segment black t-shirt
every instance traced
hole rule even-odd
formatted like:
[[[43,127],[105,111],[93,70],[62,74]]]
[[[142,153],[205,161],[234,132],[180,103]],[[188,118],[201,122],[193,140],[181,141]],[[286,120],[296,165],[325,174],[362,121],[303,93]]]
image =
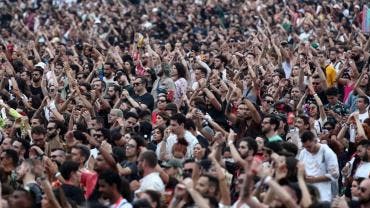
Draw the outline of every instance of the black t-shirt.
[[[68,200],[73,201],[77,204],[79,205],[83,205],[85,201],[84,194],[82,189],[73,185],[66,184],[62,184],[61,187],[63,189],[64,193]]]
[[[30,183],[26,185],[26,189],[27,187],[33,195],[35,199],[35,203],[36,207],[41,207],[41,205],[42,197],[43,193],[39,185],[35,183]]]
[[[32,95],[39,95],[42,100],[44,97],[44,96],[42,92],[42,88],[40,87],[33,87],[31,84],[30,86],[30,90]]]
[[[154,100],[153,96],[149,93],[148,92],[146,93],[145,94],[141,96],[137,95],[133,95],[133,99],[138,102],[144,104],[152,111],[153,111],[154,107]]]
[[[121,161],[121,166],[124,168],[130,168],[131,172],[132,173],[124,177],[130,182],[131,182],[135,180],[139,180],[140,178],[138,168],[136,163],[135,162],[131,162],[126,160],[122,162]]]

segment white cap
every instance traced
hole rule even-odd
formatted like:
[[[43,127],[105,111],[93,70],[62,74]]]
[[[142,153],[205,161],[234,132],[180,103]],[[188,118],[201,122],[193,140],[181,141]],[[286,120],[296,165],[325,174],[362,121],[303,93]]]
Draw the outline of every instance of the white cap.
[[[38,63],[34,66],[37,67],[42,67],[40,68],[45,69],[46,65],[45,63],[41,62]]]

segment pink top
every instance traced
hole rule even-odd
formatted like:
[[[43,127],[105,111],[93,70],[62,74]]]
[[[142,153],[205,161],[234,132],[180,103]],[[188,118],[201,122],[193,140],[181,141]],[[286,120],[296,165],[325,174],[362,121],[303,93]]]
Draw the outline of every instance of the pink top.
[[[355,84],[354,83],[352,84],[348,84],[344,86],[344,93],[343,102],[345,103],[347,100],[350,94],[354,89]]]

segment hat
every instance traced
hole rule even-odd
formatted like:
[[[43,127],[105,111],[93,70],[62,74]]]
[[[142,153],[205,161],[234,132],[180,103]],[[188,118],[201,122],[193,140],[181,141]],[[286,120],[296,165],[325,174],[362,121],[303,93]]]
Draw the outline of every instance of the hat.
[[[46,64],[42,62],[40,62],[36,64],[35,67],[39,67],[43,69],[44,70],[46,66]]]
[[[174,159],[170,159],[170,160],[163,162],[162,162],[161,166],[165,168],[172,168],[170,167],[178,168],[182,168],[182,164],[181,161]]]

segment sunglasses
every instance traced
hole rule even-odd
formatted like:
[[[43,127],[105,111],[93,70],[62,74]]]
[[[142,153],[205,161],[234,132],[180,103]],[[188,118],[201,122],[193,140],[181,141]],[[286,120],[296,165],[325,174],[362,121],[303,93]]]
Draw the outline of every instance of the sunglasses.
[[[158,102],[166,102],[166,100],[162,99],[163,100],[159,99]]]
[[[133,83],[133,86],[138,86],[142,83]]]
[[[274,104],[274,101],[272,100],[267,100],[265,101],[269,104]]]

